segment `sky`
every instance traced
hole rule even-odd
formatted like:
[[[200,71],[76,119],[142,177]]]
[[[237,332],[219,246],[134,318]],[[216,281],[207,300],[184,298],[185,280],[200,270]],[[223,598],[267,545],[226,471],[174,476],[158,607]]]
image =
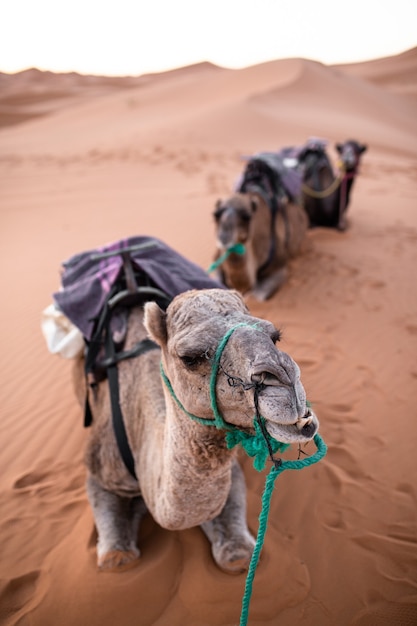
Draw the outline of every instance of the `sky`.
[[[0,72],[14,73],[31,67],[58,72],[121,76],[160,72],[205,61],[229,68],[241,68],[271,60],[298,57],[319,61],[326,64],[357,62],[398,54],[417,45],[417,0],[293,0],[70,0],[0,0]]]

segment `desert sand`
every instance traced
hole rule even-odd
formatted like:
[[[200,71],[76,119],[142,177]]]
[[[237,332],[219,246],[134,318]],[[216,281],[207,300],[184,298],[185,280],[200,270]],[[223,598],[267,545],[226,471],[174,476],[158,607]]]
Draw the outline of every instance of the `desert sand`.
[[[308,396],[321,420],[320,432],[329,447],[325,460],[300,472],[284,472],[276,483],[261,561],[255,577],[248,623],[253,626],[408,626],[417,623],[417,360],[417,48],[397,56],[353,65],[329,66],[303,59],[284,59],[235,71],[203,64],[161,74],[117,79],[43,73],[33,69],[13,75],[0,74],[1,337],[0,570],[0,622],[6,626],[233,626],[238,624],[246,575],[230,576],[218,570],[211,559],[208,542],[199,528],[178,532],[163,531],[148,515],[139,534],[141,558],[136,568],[122,573],[99,573],[96,567],[94,523],[84,488],[83,446],[87,434],[71,383],[71,361],[49,353],[40,328],[41,313],[59,287],[60,263],[73,254],[131,235],[156,236],[206,270],[214,256],[213,208],[217,199],[230,194],[243,166],[242,155],[303,143],[310,135],[328,139],[333,160],[335,142],[353,138],[369,145],[352,193],[347,233],[321,229],[309,231],[304,252],[290,264],[290,280],[265,304],[247,298],[252,313],[275,323],[283,332],[282,347],[298,361]],[[258,473],[241,453],[248,487],[248,519],[253,533],[257,531],[265,473]]]

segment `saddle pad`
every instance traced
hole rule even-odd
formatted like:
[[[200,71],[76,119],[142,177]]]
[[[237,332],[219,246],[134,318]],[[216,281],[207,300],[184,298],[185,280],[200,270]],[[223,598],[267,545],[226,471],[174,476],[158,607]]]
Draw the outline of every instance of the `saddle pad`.
[[[285,161],[285,155],[280,152],[260,152],[248,158],[248,164],[241,180],[238,185],[238,191],[244,191],[253,184],[257,185],[269,193],[276,193],[281,187],[291,200],[295,201],[300,197],[301,189],[301,175],[295,170],[286,166]]]
[[[171,297],[192,289],[226,288],[209,277],[205,271],[158,239],[146,236],[135,236],[130,238],[123,239],[96,249],[76,254],[63,263],[61,279],[62,286],[60,290],[53,294],[54,301],[67,318],[79,329],[87,340],[91,339],[95,321],[99,315],[114,284],[123,270],[123,260],[120,254],[111,255],[97,260],[96,256],[124,250],[136,246],[144,246],[136,250],[130,251],[132,266],[145,273],[157,287]]]

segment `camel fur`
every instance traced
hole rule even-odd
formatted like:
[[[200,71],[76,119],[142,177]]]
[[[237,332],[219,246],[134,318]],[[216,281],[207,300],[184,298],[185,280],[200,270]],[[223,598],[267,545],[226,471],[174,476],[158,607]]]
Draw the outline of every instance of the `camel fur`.
[[[235,449],[228,450],[225,440],[225,431],[193,420],[181,409],[161,379],[160,368],[161,363],[178,399],[187,411],[203,419],[212,420],[209,384],[213,356],[220,341],[229,329],[242,322],[250,325],[237,328],[232,334],[223,351],[216,383],[217,404],[224,420],[248,432],[254,432],[254,390],[244,383],[262,382],[262,390],[258,395],[259,407],[270,436],[286,443],[305,443],[314,437],[318,428],[317,416],[308,409],[298,366],[289,356],[275,346],[280,334],[271,323],[251,316],[239,293],[222,289],[190,290],[176,296],[164,312],[154,301],[135,307],[130,311],[125,348],[129,349],[148,335],[160,348],[119,363],[119,393],[127,435],[134,459],[137,481],[128,471],[120,455],[113,429],[108,385],[106,379],[88,391],[93,418],[86,449],[87,493],[94,515],[98,536],[97,551],[99,568],[105,571],[118,570],[135,565],[140,555],[137,538],[140,521],[147,511],[164,529],[179,530],[200,525],[211,543],[213,558],[220,568],[230,573],[247,570],[255,542],[246,522],[246,489],[243,473],[237,461]],[[83,362],[81,358],[76,364],[75,379],[80,399],[84,390]],[[234,379],[243,381],[240,387],[229,383]]]
[[[263,193],[248,192],[234,194],[226,200],[218,200],[214,213],[217,251],[214,258],[217,259],[232,246],[239,243],[245,245],[245,252],[242,256],[233,251],[222,264],[219,273],[219,279],[227,286],[245,294],[250,292],[255,298],[261,301],[266,300],[283,285],[288,275],[288,261],[301,251],[308,227],[308,218],[300,205],[286,198],[280,200],[280,208],[274,218]]]

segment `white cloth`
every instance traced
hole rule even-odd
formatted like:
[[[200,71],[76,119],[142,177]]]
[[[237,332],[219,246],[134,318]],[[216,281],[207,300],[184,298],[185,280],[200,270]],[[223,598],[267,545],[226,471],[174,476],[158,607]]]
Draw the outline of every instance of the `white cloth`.
[[[71,359],[76,357],[81,354],[84,348],[84,340],[81,332],[53,303],[43,310],[41,320],[41,329],[49,351],[54,354],[58,354],[65,358]]]

